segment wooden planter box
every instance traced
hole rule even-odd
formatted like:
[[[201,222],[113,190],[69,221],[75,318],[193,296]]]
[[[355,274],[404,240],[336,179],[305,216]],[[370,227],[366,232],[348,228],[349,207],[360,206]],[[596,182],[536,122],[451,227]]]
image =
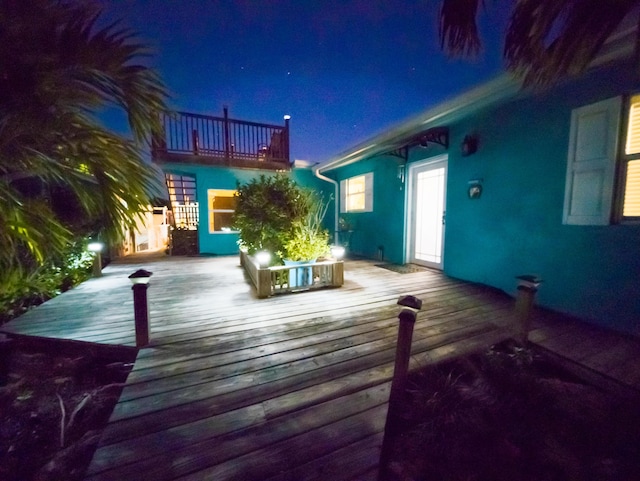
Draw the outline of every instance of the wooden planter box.
[[[240,261],[255,287],[259,298],[265,298],[277,294],[289,293],[328,287],[341,287],[344,282],[344,262],[332,260],[291,266],[260,267],[256,260],[245,252],[240,251]],[[289,282],[289,279],[297,279],[293,282]],[[300,279],[309,279],[309,281],[300,281]],[[310,270],[310,275],[306,274]]]

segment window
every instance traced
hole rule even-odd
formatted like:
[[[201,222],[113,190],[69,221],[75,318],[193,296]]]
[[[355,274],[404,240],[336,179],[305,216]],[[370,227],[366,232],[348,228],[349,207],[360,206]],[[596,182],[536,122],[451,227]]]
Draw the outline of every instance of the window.
[[[631,218],[640,219],[640,95],[636,95],[630,98],[625,150],[623,160],[622,171],[624,175],[622,203],[622,214],[623,218]]]
[[[369,173],[362,175],[340,181],[341,203],[341,212],[369,212],[373,211],[373,173]]]
[[[619,150],[618,143],[621,136],[621,114],[623,102],[621,97],[612,98],[576,109],[572,112],[563,219],[564,224],[583,225],[608,225],[613,218],[624,220],[640,219],[640,95],[631,97],[628,106],[628,118],[625,135],[626,144],[619,161]],[[619,191],[614,190],[617,184]]]
[[[177,228],[196,229],[199,222],[199,211],[198,202],[196,202],[196,181],[195,177],[166,173],[165,178],[171,203],[174,221]]]
[[[233,232],[232,227],[232,220],[236,207],[236,190],[212,189],[208,189],[209,221],[209,233],[224,233]]]

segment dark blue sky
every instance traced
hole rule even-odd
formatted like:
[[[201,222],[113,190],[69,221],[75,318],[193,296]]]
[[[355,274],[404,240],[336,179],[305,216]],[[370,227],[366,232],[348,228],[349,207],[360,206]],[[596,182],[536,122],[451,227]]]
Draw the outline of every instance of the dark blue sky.
[[[481,57],[473,61],[448,59],[440,50],[437,37],[438,0],[403,1],[354,0],[350,1],[182,0],[100,0],[107,18],[119,18],[155,50],[154,63],[173,94],[171,106],[176,109],[221,116],[223,105],[228,105],[231,118],[281,124],[284,113],[291,115],[291,152],[293,158],[321,162],[396,123],[497,74],[501,66],[499,39],[505,25],[499,14],[501,1],[489,2],[490,11],[483,18],[485,49]]]

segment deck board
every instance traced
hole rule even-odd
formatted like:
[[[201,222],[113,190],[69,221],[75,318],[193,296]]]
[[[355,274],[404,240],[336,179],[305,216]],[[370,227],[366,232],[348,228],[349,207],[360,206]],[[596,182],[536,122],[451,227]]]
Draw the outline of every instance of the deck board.
[[[372,261],[347,261],[344,287],[258,300],[235,258],[167,258],[141,257],[125,259],[106,268],[101,278],[91,280],[2,327],[6,332],[110,344],[134,345],[132,293],[126,275],[141,267],[153,272],[149,293],[152,343],[140,352],[86,476],[87,480],[136,480],[141,478],[159,480],[324,480],[347,481],[375,479],[394,361],[399,295],[412,294],[424,300],[415,327],[411,368],[418,368],[472,351],[481,350],[510,336],[514,301],[505,294],[483,286],[455,281],[432,269],[403,275],[376,267]],[[543,310],[536,310],[531,340],[576,361],[588,363],[637,387],[640,382],[637,346],[621,336],[580,329],[582,324]],[[632,371],[613,361],[623,358]]]

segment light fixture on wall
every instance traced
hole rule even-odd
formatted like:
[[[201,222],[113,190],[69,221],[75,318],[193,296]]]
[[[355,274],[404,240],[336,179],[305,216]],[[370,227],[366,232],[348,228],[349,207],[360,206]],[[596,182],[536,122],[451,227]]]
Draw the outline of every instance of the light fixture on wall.
[[[466,135],[463,140],[461,144],[461,152],[462,156],[468,156],[473,154],[477,151],[478,147],[478,139],[476,135]]]
[[[483,179],[479,178],[469,180],[468,185],[468,191],[467,191],[469,199],[478,199],[481,197],[483,189]]]
[[[400,183],[404,183],[405,179],[405,164],[399,164],[397,170],[397,177],[400,182]]]

